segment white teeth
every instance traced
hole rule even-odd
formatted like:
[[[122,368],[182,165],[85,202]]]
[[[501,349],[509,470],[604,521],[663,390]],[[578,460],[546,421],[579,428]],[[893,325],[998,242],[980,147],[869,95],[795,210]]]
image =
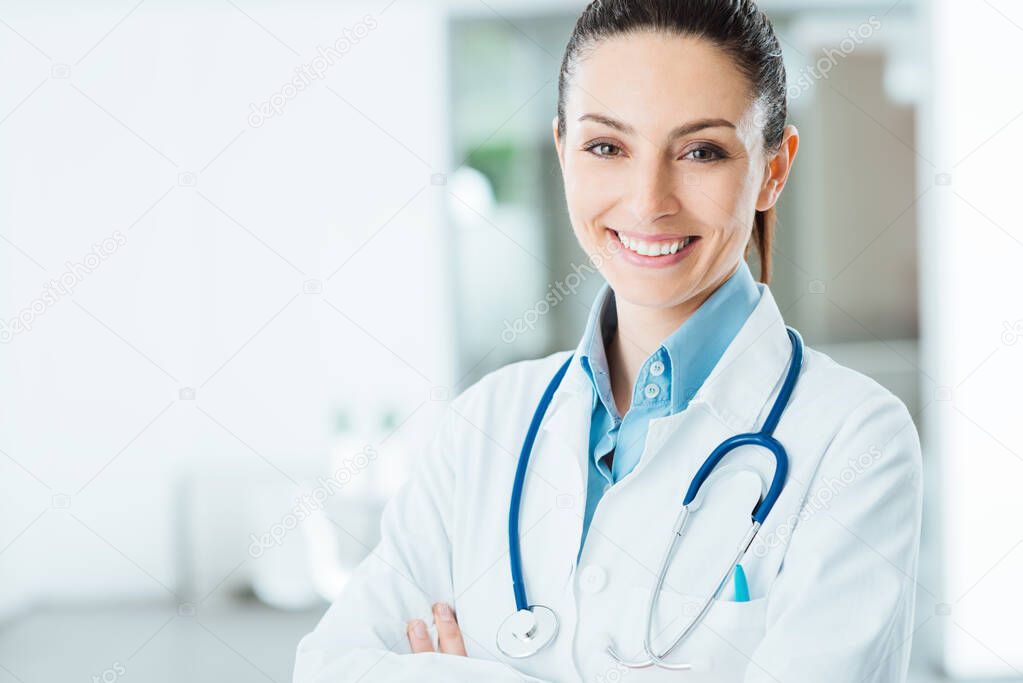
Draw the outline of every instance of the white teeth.
[[[688,237],[683,240],[677,240],[669,242],[647,242],[637,239],[631,239],[625,235],[618,233],[618,237],[623,246],[641,255],[652,256],[657,256],[677,253],[680,248],[684,248],[694,238]]]

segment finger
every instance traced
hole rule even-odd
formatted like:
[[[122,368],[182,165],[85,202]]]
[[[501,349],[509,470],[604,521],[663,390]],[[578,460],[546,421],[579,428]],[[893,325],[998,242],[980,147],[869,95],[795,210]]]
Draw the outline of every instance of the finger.
[[[434,620],[437,627],[439,650],[443,653],[466,656],[466,652],[461,632],[451,607],[445,603],[437,603],[433,606]]]
[[[433,652],[434,647],[424,622],[418,619],[408,622],[407,627],[407,635],[412,653]]]

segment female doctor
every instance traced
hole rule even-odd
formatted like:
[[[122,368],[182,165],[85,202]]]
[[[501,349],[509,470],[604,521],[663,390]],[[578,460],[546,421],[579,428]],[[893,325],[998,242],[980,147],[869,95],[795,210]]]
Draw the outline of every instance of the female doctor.
[[[786,87],[781,52],[771,24],[751,0],[605,0],[591,3],[579,18],[563,58],[553,130],[572,227],[582,247],[605,279],[577,348],[493,371],[452,401],[432,441],[419,456],[417,473],[382,514],[382,539],[317,626],[299,645],[294,681],[672,681],[729,683],[896,682],[905,680],[911,639],[921,510],[921,458],[917,431],[903,403],[874,381],[803,345],[797,332],[787,328],[769,286],[774,208],[795,159],[799,133],[786,122]],[[759,282],[753,280],[745,259],[752,244],[759,254]],[[736,435],[750,433],[714,462],[707,458]]]

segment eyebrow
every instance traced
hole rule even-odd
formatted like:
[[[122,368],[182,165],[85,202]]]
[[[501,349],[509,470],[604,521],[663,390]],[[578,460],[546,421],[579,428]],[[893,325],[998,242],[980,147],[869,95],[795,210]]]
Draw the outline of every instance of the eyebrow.
[[[682,137],[706,128],[723,127],[735,129],[736,125],[726,119],[716,118],[704,118],[692,121],[674,128],[669,134],[669,139]],[[578,117],[577,121],[590,120],[605,125],[630,135],[635,133],[634,128],[625,123],[604,115],[592,113],[586,113]]]

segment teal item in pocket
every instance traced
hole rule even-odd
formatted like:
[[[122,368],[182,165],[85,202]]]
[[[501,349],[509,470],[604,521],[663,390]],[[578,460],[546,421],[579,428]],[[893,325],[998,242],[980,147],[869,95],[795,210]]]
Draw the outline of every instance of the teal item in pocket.
[[[747,602],[750,600],[748,584],[746,576],[741,564],[736,564],[734,572],[735,602]]]

